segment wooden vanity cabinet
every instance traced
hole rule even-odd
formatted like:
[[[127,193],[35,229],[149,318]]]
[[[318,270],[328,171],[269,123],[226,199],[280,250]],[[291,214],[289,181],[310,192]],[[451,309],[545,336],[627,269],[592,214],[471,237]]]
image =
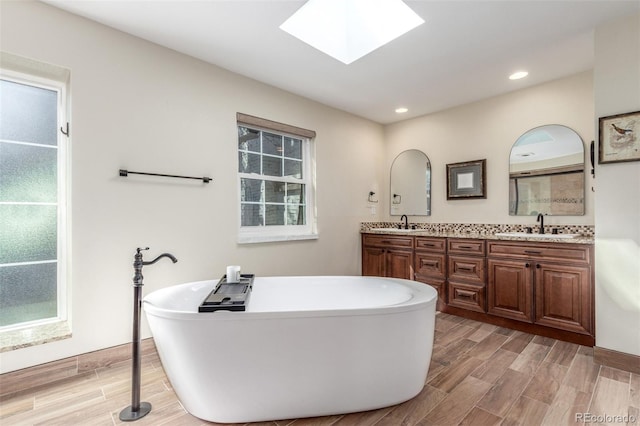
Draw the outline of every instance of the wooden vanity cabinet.
[[[443,312],[518,330],[589,346],[595,345],[593,244],[553,242],[491,240],[459,238],[372,234],[362,235],[362,275],[392,277],[415,280],[433,286],[438,292],[437,309]]]
[[[430,285],[435,288],[438,293],[438,299],[436,309],[442,311],[446,305],[446,238],[430,237],[415,236],[414,257],[414,276],[415,280]]]
[[[362,275],[367,276],[374,276],[389,277],[407,279],[413,279],[413,237],[407,236],[392,236],[384,235],[362,234]]]
[[[488,313],[506,318],[577,333],[592,335],[594,330],[593,317],[592,260],[592,246],[579,244],[488,241]]]
[[[447,242],[447,267],[448,271],[447,292],[447,304],[450,306],[483,313],[486,312],[486,297],[485,292],[486,284],[485,261],[485,241],[478,239],[467,239],[449,238]]]

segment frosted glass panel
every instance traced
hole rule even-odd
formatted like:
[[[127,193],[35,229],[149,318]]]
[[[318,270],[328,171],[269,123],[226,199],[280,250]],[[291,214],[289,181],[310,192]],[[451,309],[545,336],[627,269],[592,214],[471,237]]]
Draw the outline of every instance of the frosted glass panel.
[[[8,325],[23,322],[55,317],[57,316],[57,262],[44,264],[0,267],[0,326]]]
[[[8,143],[0,143],[0,201],[21,202],[48,202],[55,203],[57,199],[57,149]]]
[[[57,256],[57,206],[27,205],[0,205],[0,263],[11,263],[48,260],[55,260]]]
[[[0,80],[0,112],[0,139],[50,145],[57,145],[57,95],[56,91],[25,85],[4,80]]]

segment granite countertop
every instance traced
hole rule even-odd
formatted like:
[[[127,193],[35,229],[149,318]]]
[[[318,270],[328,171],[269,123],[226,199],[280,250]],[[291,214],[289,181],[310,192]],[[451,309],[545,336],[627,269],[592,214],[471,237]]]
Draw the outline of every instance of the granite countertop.
[[[594,244],[594,238],[589,236],[582,236],[574,238],[554,238],[550,236],[542,238],[533,236],[498,236],[493,233],[475,232],[436,231],[425,229],[412,229],[406,230],[402,229],[373,228],[360,230],[362,234],[393,235],[430,237],[453,238],[481,239],[490,240],[513,241],[540,242],[566,243],[575,244]],[[549,236],[554,234],[545,234]]]

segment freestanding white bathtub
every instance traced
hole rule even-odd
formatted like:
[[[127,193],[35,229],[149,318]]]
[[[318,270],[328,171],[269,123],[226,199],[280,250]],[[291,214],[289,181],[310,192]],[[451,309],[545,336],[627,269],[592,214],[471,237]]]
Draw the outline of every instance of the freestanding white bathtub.
[[[165,371],[178,397],[187,411],[203,420],[228,423],[289,419],[362,411],[398,404],[417,395],[424,387],[431,356],[434,333],[436,292],[431,286],[408,280],[373,277],[256,277],[247,310],[243,312],[222,311],[198,313],[198,306],[213,289],[218,280],[189,283],[154,291],[144,299],[144,309]]]

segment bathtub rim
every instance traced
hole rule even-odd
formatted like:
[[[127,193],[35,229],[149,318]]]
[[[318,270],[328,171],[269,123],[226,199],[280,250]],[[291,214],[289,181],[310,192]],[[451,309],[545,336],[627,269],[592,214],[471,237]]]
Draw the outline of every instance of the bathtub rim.
[[[203,280],[178,284],[153,291],[143,298],[143,307],[146,314],[165,318],[196,321],[252,320],[261,319],[290,318],[323,317],[378,315],[388,315],[422,309],[427,305],[435,305],[438,297],[437,292],[433,287],[427,284],[409,280],[396,278],[352,276],[283,276],[281,277],[264,277],[271,278],[302,279],[307,278],[337,278],[354,279],[369,278],[395,282],[414,291],[409,299],[398,303],[362,308],[319,309],[303,310],[255,312],[240,311],[236,312],[222,310],[213,312],[198,312],[197,307],[192,311],[167,309],[153,303],[153,294],[165,291],[175,291],[179,287],[183,287],[207,285],[212,290],[220,279]]]

